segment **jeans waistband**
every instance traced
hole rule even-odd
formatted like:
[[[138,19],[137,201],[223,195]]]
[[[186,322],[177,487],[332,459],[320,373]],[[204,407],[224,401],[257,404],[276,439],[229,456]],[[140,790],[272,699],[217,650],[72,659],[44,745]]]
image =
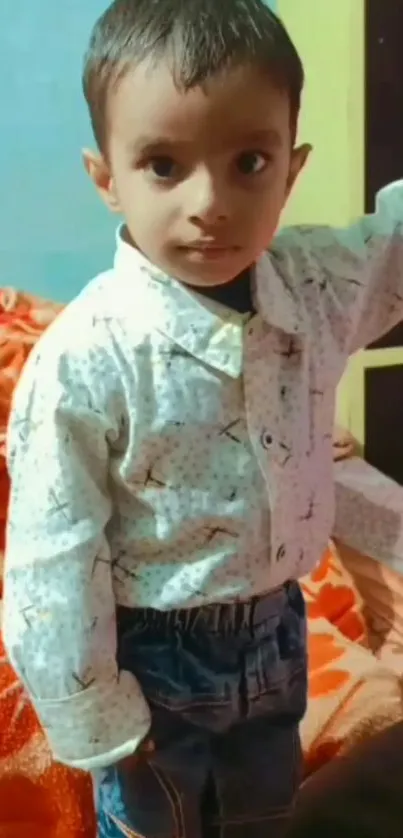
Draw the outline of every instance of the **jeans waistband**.
[[[302,601],[302,597],[298,582],[290,581],[261,596],[256,596],[246,601],[212,604],[190,609],[180,609],[164,612],[151,609],[133,609],[119,606],[117,613],[118,625],[119,630],[148,628],[153,630],[156,634],[167,634],[178,631],[184,632],[201,630],[222,635],[249,632],[265,621],[280,616],[288,603],[295,604],[298,610]]]

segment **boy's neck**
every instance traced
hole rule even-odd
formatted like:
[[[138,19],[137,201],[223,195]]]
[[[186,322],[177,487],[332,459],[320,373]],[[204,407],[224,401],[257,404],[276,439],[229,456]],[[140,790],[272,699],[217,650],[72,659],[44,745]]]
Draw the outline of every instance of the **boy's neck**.
[[[212,286],[187,286],[197,293],[207,297],[216,301],[227,307],[244,314],[254,311],[251,288],[251,278],[253,266],[246,269],[231,281],[222,285]],[[121,235],[123,240],[135,250],[139,250],[132,240],[125,224],[121,229]]]
[[[252,269],[248,267],[243,273],[236,277],[231,281],[223,285],[204,287],[189,286],[196,292],[220,303],[241,313],[253,312],[253,304],[251,290],[251,275]]]

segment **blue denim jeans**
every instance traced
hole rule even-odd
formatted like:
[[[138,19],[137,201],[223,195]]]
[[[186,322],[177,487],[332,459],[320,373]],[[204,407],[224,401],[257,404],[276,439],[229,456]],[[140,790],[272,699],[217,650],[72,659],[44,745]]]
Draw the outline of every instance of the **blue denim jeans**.
[[[119,765],[103,770],[97,778],[96,793],[99,838],[254,838],[277,838],[284,833],[300,777],[301,757],[298,727],[306,706],[307,679],[305,607],[297,582],[291,582],[266,596],[244,603],[221,605],[164,613],[151,610],[118,609],[118,661],[121,668],[132,671],[141,684],[152,710],[152,727],[150,735],[155,747],[153,752],[142,755],[130,767]]]

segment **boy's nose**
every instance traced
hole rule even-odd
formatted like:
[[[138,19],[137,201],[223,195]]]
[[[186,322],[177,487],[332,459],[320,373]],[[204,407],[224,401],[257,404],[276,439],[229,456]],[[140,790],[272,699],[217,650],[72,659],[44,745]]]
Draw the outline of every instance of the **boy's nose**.
[[[217,224],[221,224],[227,220],[229,216],[229,199],[228,190],[220,180],[207,174],[203,174],[194,179],[190,188],[188,210],[189,219],[193,224],[207,226],[211,227]]]

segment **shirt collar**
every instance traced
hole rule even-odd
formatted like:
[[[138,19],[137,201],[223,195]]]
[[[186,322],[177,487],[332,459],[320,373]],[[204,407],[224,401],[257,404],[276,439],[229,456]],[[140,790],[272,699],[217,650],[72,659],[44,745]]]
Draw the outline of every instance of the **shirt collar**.
[[[114,265],[115,270],[120,276],[130,278],[130,285],[137,297],[138,307],[138,283],[141,282],[145,317],[151,317],[154,327],[194,357],[225,373],[234,378],[240,377],[243,369],[243,328],[249,317],[231,310],[212,300],[199,295],[152,264],[148,259],[125,240],[124,233],[125,229],[123,225],[118,229],[116,238],[117,246]],[[147,309],[147,296],[149,304]]]
[[[234,378],[240,377],[243,369],[243,329],[250,316],[229,309],[213,300],[195,293],[151,263],[148,259],[125,240],[124,233],[125,228],[123,224],[117,231],[117,245],[114,267],[117,274],[130,279],[130,287],[135,295],[135,302],[138,307],[138,281],[142,281],[142,291],[150,295],[150,309],[144,311],[145,317],[152,317],[154,327],[193,356]],[[263,254],[256,267],[253,292],[257,311],[265,322],[289,335],[299,335],[307,330],[307,316],[298,288],[294,265],[289,264],[289,255],[281,237],[273,244],[273,250]]]

